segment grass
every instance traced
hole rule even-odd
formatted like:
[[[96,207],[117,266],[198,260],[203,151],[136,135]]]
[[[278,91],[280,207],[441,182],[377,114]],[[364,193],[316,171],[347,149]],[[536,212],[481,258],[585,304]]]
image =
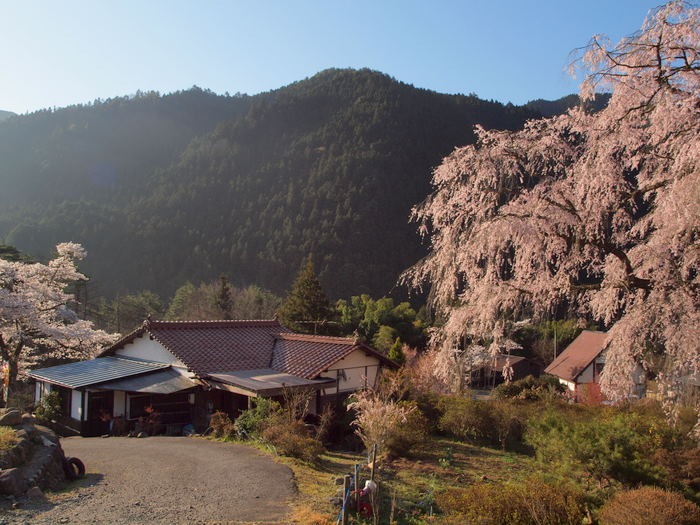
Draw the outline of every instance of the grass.
[[[19,442],[19,438],[18,438],[14,429],[10,427],[0,426],[0,451],[8,450],[15,446]]]
[[[471,484],[491,481],[514,480],[525,478],[533,470],[532,459],[524,455],[471,445],[443,437],[433,436],[422,451],[412,458],[400,458],[378,467],[376,476],[382,487],[382,523],[388,523],[389,515],[393,515],[394,523],[401,525],[437,524],[455,517],[442,517],[434,503],[436,494],[455,488],[462,488]],[[339,508],[330,503],[331,498],[339,497],[343,490],[334,481],[346,474],[352,474],[356,463],[361,465],[361,480],[369,479],[369,471],[366,467],[366,455],[349,453],[329,452],[321,456],[321,461],[315,465],[288,458],[277,456],[278,461],[287,465],[293,470],[298,490],[298,498],[292,505],[291,522],[315,525],[334,525]],[[370,523],[359,520],[350,523]]]

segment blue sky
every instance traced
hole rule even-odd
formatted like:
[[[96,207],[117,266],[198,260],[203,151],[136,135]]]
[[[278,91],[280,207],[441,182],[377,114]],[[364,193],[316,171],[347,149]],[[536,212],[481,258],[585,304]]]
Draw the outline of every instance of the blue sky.
[[[639,29],[648,10],[660,4],[660,0],[426,0],[322,1],[208,0],[26,1],[4,0],[0,2],[0,109],[22,113],[48,107],[58,107],[149,90],[165,93],[197,85],[218,92],[256,94],[300,80],[329,67],[371,68],[382,71],[404,82],[445,93],[474,93],[483,98],[519,104],[535,98],[554,99],[577,90],[577,82],[565,73],[571,51],[586,44],[593,34],[605,33],[615,41]]]

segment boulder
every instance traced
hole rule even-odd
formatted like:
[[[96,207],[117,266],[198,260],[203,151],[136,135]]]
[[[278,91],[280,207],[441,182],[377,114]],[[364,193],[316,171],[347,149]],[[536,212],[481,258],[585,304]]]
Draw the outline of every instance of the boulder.
[[[18,409],[14,408],[8,408],[0,410],[0,426],[16,426],[22,424],[22,414]]]
[[[10,468],[0,472],[0,493],[18,495],[25,492],[28,484],[19,468]]]

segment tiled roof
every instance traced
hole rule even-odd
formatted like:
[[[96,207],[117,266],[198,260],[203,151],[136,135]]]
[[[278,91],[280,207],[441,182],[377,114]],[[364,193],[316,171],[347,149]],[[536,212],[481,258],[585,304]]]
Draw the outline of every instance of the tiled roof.
[[[580,373],[584,371],[606,347],[607,333],[603,332],[584,330],[544,371],[567,381],[575,382]]]
[[[223,321],[159,321],[147,320],[142,326],[107,349],[102,355],[113,355],[116,350],[146,334],[158,342],[191,370],[200,376],[242,370],[271,369],[312,380],[334,363],[360,348],[366,353],[376,356],[383,364],[396,365],[370,347],[351,338],[346,338],[295,334],[275,320]]]
[[[29,372],[29,376],[33,378],[73,389],[91,385],[95,385],[109,381],[150,373],[155,371],[170,368],[168,364],[143,361],[114,357],[100,357],[94,359],[40,369]]]
[[[215,321],[149,321],[105,351],[103,355],[111,353],[147,333],[187,366],[191,370],[200,375],[238,370],[268,368],[271,362],[275,335],[290,331],[275,320]]]
[[[273,353],[272,368],[307,379],[313,379],[339,360],[347,356],[356,349],[360,348],[367,353],[375,355],[382,362],[394,364],[371,348],[350,338],[329,337],[290,333],[277,335]]]

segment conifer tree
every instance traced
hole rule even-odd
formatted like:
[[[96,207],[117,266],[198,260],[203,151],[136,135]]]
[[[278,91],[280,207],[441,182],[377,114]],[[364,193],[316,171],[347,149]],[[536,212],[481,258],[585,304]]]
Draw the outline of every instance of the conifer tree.
[[[288,327],[302,332],[313,333],[327,333],[327,322],[332,319],[333,313],[328,299],[316,274],[311,256],[309,256],[296,278],[289,293],[279,311],[280,320]]]
[[[222,274],[219,279],[219,288],[216,295],[215,300],[216,305],[221,312],[223,319],[228,320],[232,319],[232,310],[233,302],[231,288],[227,277]]]

